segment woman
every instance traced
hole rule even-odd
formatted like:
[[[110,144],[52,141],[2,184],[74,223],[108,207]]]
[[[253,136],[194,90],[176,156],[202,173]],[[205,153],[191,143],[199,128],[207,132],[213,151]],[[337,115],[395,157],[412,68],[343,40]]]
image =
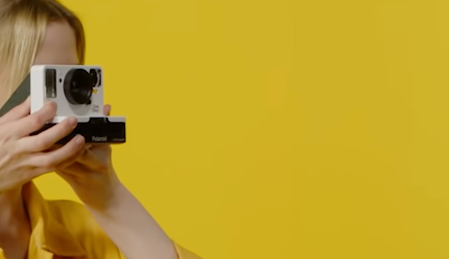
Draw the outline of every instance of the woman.
[[[31,258],[118,258],[139,259],[143,258],[172,259],[192,259],[198,257],[172,242],[147,212],[119,180],[111,162],[111,146],[105,145],[87,147],[83,137],[77,136],[60,148],[53,148],[55,143],[73,130],[77,123],[72,117],[36,136],[29,136],[33,131],[37,130],[54,117],[57,108],[54,103],[49,103],[38,112],[30,114],[30,102],[27,100],[0,118],[0,258],[16,259]],[[33,64],[84,64],[85,40],[82,24],[74,14],[54,0],[0,0],[0,106],[4,104],[10,95],[26,76]],[[45,201],[31,181],[35,178],[48,172],[55,172],[69,183],[84,205],[67,201]],[[105,114],[109,114],[111,108],[107,105],[104,109]]]

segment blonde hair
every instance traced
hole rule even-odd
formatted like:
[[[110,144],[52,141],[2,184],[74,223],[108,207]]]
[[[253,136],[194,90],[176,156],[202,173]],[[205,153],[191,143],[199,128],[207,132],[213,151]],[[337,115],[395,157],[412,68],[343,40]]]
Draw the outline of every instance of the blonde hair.
[[[56,0],[0,0],[0,87],[5,88],[0,92],[11,95],[28,74],[32,66],[39,47],[44,38],[48,23],[52,21],[63,21],[68,23],[74,31],[77,43],[77,51],[80,64],[84,64],[85,52],[85,36],[83,27],[79,18],[71,11]]]

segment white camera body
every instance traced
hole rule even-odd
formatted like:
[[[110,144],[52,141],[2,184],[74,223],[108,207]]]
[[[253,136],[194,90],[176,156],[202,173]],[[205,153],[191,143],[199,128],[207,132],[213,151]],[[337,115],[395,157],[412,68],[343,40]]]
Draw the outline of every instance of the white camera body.
[[[126,117],[108,116],[104,115],[104,88],[103,71],[100,66],[68,65],[36,65],[31,68],[30,79],[31,113],[36,112],[42,108],[46,102],[53,101],[57,103],[57,110],[56,115],[52,121],[47,123],[46,129],[61,122],[68,117],[75,117],[78,121],[78,126],[71,135],[66,138],[63,142],[67,142],[68,138],[78,134],[83,135],[88,143],[124,143],[126,139],[125,135]]]

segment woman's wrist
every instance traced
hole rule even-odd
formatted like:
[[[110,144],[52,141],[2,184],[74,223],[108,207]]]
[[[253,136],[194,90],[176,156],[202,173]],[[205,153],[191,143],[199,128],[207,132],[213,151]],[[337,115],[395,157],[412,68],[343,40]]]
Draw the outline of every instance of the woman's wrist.
[[[121,206],[126,198],[128,192],[125,186],[118,180],[111,183],[109,190],[105,194],[100,196],[100,199],[97,197],[93,199],[90,199],[84,202],[85,206],[91,211],[95,213],[100,213],[105,216],[109,216]]]

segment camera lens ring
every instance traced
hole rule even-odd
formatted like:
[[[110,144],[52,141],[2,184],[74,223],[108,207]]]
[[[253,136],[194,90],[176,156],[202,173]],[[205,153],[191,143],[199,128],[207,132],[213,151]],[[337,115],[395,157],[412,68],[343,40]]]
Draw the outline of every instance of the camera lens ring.
[[[64,80],[64,92],[67,99],[70,103],[76,105],[89,104],[90,102],[93,91],[93,79],[89,72],[83,69],[71,69],[67,74]]]
[[[99,86],[100,79],[99,76],[99,72],[95,69],[90,69],[89,73],[92,78],[92,86],[95,87]]]

